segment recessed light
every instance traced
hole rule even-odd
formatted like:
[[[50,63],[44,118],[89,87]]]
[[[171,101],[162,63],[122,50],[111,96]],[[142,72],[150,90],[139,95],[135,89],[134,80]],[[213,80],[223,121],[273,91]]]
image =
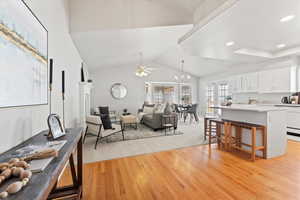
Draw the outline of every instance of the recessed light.
[[[226,46],[233,46],[235,43],[232,41],[228,42],[227,41]]]
[[[293,15],[289,15],[287,16],[286,16],[280,19],[280,22],[286,22],[290,21],[296,17]]]
[[[286,44],[278,44],[277,47],[277,48],[281,49],[279,48],[282,48],[286,47]]]

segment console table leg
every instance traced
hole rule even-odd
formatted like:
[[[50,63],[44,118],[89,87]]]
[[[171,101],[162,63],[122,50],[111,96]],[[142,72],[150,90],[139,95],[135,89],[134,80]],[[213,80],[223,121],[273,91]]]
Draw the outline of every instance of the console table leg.
[[[77,177],[76,173],[75,166],[74,162],[73,153],[72,153],[69,159],[70,167],[70,169],[72,177],[73,184],[76,188],[78,185]]]
[[[77,176],[78,180],[77,178],[78,185],[78,188],[80,192],[79,197],[79,199],[81,199],[83,194],[82,188],[83,180],[83,138],[81,137],[78,143],[77,160],[78,164],[77,166],[78,178]]]

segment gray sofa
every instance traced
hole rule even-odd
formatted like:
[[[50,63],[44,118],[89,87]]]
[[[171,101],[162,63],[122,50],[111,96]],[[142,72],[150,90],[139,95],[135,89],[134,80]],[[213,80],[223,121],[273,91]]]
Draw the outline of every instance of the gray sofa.
[[[154,113],[156,112],[149,114],[144,114],[140,122],[141,123],[151,128],[155,131],[159,130],[163,128],[163,117],[164,113]],[[174,116],[174,121],[175,119],[174,123],[173,121],[175,129],[177,129],[178,121],[178,116],[175,112],[170,114]],[[139,109],[139,113],[143,112],[143,109]]]

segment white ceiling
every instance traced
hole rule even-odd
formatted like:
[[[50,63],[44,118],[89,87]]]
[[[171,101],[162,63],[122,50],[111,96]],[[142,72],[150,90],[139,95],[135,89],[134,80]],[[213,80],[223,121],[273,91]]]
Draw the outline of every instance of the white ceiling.
[[[155,1],[163,2],[171,6],[171,5],[175,6],[174,5],[182,9],[184,9],[188,11],[193,14],[195,11],[205,0],[157,0]]]
[[[256,63],[271,59],[257,55],[261,53],[273,55],[287,52],[289,48],[293,48],[300,44],[300,39],[299,35],[300,31],[300,0],[253,0],[249,1],[245,0],[240,0],[231,8],[203,27],[186,40],[181,44],[187,54],[194,56],[211,59],[222,60],[226,63],[231,62],[236,66],[243,64]],[[237,49],[238,50],[243,48],[248,49],[255,54],[255,56],[241,55],[234,53]],[[279,22],[281,18],[288,15],[293,15],[297,16],[294,20],[284,23]],[[283,43],[288,46],[284,49],[278,50],[276,46]],[[230,41],[234,41],[236,45],[229,47],[224,45]],[[224,66],[223,71],[229,68]],[[203,69],[204,75],[207,70]],[[297,53],[296,51],[289,55]]]
[[[111,29],[124,29],[153,27],[178,25],[193,24],[194,10],[205,0],[83,0],[69,0],[70,7],[70,27],[72,32],[83,32],[104,30]]]
[[[300,43],[300,0],[240,0],[232,7],[202,27],[185,40],[179,46],[177,43],[178,39],[193,28],[191,25],[186,25],[131,29],[103,30],[78,32],[74,31],[71,33],[74,41],[82,57],[91,69],[97,69],[105,67],[112,67],[138,63],[138,54],[141,50],[145,56],[145,62],[149,61],[178,69],[182,58],[185,58],[185,71],[198,76],[203,76],[226,71],[242,65],[264,62],[272,59],[259,56],[242,55],[234,53],[237,50],[244,48],[248,49],[256,54],[261,53],[273,55],[279,55],[298,54],[297,48]],[[197,6],[202,6],[205,0],[161,0],[162,4],[172,7],[181,8],[186,12],[194,12]],[[292,14],[296,16],[295,20],[285,23],[280,23],[279,20],[283,17]],[[275,45],[286,43],[287,47],[279,51]],[[228,47],[224,44],[229,41],[234,41],[236,45]],[[150,2],[158,2],[158,0],[146,0]],[[294,51],[289,51],[290,48],[295,48]]]
[[[160,27],[134,29],[112,30],[92,32],[86,32],[72,33],[72,37],[84,60],[91,70],[94,70],[100,68],[124,66],[129,64],[138,65],[140,61],[139,52],[143,53],[145,62],[151,62],[151,61],[165,52],[169,49],[176,48],[178,38],[184,34],[193,27],[190,25],[181,25],[183,26]]]

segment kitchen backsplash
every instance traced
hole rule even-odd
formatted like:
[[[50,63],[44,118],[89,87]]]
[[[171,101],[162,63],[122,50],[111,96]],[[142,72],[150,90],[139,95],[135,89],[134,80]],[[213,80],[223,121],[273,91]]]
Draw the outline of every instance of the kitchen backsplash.
[[[249,99],[253,99],[257,100],[257,103],[260,104],[280,104],[281,102],[281,98],[284,96],[288,96],[292,94],[288,93],[284,93],[268,94],[248,93],[242,93],[240,94],[235,94],[231,97],[233,97],[233,103],[248,103]]]

